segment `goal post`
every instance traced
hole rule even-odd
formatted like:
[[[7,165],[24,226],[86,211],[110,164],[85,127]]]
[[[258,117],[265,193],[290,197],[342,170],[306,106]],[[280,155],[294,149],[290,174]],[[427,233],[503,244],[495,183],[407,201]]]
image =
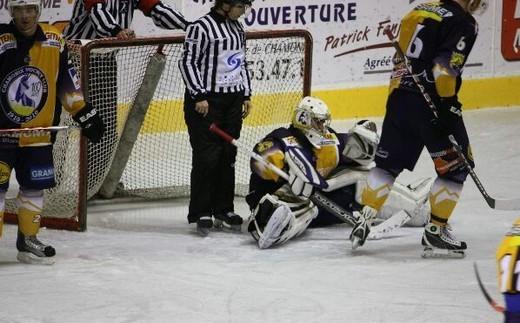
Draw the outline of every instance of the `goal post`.
[[[172,36],[124,40],[104,39],[91,41],[84,45],[70,48],[70,57],[79,71],[85,97],[98,111],[106,126],[106,131],[100,143],[77,144],[79,148],[75,150],[66,144],[72,145],[72,140],[64,140],[55,146],[56,177],[61,190],[73,195],[74,199],[64,196],[53,196],[52,192],[46,192],[42,225],[82,231],[86,229],[86,200],[98,197],[108,174],[115,174],[110,181],[111,193],[104,196],[126,197],[134,199],[159,199],[189,196],[191,161],[191,148],[183,111],[183,101],[185,88],[178,65],[183,50],[184,36]],[[254,144],[275,128],[288,125],[294,108],[303,96],[310,95],[312,56],[312,39],[309,32],[302,30],[253,31],[247,33],[246,59],[252,83],[254,110],[244,121],[240,140],[253,149]],[[248,156],[239,153],[236,162],[236,195],[246,195],[250,173]],[[150,61],[160,46],[165,59],[164,65],[150,75],[145,76]],[[59,206],[70,203],[73,199],[75,207],[69,209],[67,214],[56,211]],[[64,126],[74,123],[70,117],[64,114],[61,121]],[[72,162],[78,166],[76,174],[63,166]],[[140,106],[137,116],[130,116],[136,105]],[[130,135],[122,135],[127,126],[133,129]]]

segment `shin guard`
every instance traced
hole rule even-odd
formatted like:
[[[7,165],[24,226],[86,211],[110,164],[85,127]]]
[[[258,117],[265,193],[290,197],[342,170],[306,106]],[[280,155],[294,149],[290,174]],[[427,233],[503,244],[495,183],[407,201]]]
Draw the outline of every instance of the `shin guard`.
[[[26,236],[35,236],[38,232],[40,227],[41,215],[43,204],[43,190],[21,190],[18,195],[17,199],[18,213],[18,226],[21,233]]]

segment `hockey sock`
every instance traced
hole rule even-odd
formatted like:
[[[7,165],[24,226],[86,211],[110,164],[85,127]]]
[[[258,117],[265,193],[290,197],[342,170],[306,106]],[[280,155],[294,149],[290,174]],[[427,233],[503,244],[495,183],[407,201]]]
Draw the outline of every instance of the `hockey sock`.
[[[374,167],[369,173],[367,177],[367,185],[364,189],[362,193],[362,204],[370,206],[374,209],[379,211],[389,195],[393,185],[395,181],[395,177],[390,173],[380,168]]]
[[[43,191],[39,190],[38,191],[34,190],[23,190],[19,192],[17,199],[18,211],[18,225],[20,232],[26,236],[33,236],[37,234],[40,227],[41,213],[43,205]]]
[[[431,222],[438,225],[445,225],[452,213],[458,201],[464,185],[442,178],[437,178],[434,182],[430,190],[429,198],[431,207]]]

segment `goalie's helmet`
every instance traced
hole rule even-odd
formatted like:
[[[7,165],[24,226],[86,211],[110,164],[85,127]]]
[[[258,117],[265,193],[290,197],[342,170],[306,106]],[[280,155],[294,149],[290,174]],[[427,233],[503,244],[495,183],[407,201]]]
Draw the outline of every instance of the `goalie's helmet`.
[[[40,16],[42,9],[42,4],[41,0],[8,0],[7,3],[7,9],[8,9],[11,16],[12,18],[13,16],[13,11],[14,7],[29,6],[37,6],[38,10],[38,17]]]
[[[366,166],[370,164],[374,159],[379,141],[379,137],[377,133],[377,126],[373,121],[365,120],[361,120],[353,127],[348,132],[349,136],[345,144],[345,147],[343,151],[343,155],[361,165]]]
[[[296,128],[302,131],[302,132],[314,147],[321,148],[321,144],[324,138],[329,132],[328,126],[329,127],[331,118],[328,107],[322,100],[314,97],[307,96],[302,99],[297,106],[293,115],[292,121],[292,125]]]

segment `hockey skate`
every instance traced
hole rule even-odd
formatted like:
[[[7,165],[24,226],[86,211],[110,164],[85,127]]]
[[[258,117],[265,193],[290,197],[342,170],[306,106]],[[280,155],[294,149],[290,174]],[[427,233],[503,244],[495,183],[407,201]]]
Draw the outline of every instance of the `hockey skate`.
[[[422,239],[422,244],[424,248],[422,255],[423,258],[462,258],[466,255],[464,251],[467,247],[466,242],[457,240],[451,233],[449,225],[443,226],[437,225],[429,222],[426,226]]]
[[[201,216],[197,221],[196,225],[197,231],[197,232],[200,236],[205,237],[209,234],[210,231],[213,226],[213,221],[211,217],[212,216]]]
[[[375,219],[377,212],[376,210],[368,206],[364,206],[361,212],[353,212],[358,214],[356,221],[350,235],[350,239],[352,243],[352,249],[354,250],[363,245],[365,242],[370,232],[370,229],[373,219]]]
[[[19,230],[16,244],[18,251],[17,257],[18,261],[28,264],[39,264],[50,265],[54,264],[55,249],[51,246],[43,243],[37,239],[36,235],[32,236],[24,236]]]
[[[260,236],[258,240],[258,245],[260,249],[266,249],[272,246],[280,237],[284,229],[289,225],[292,215],[290,211],[287,207],[278,207],[273,213],[270,217]]]
[[[214,216],[215,220],[214,221],[214,227],[218,229],[223,229],[223,228],[232,230],[233,231],[241,231],[241,227],[243,222],[243,219],[238,215],[233,212],[228,212],[226,213],[215,214]]]

